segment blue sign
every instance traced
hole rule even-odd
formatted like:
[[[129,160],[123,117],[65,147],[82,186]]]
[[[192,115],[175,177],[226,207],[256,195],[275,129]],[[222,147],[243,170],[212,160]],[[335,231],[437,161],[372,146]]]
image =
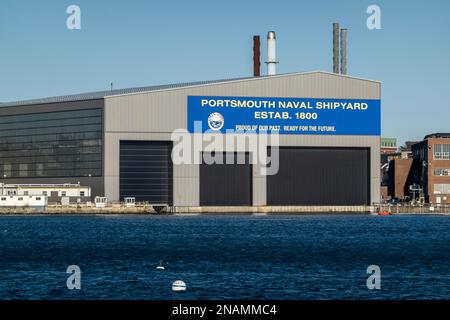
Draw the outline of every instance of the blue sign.
[[[220,132],[224,133],[241,132],[292,134],[349,135],[380,135],[381,129],[381,109],[380,100],[348,99],[294,98],[227,97],[214,96],[188,96],[188,132]]]

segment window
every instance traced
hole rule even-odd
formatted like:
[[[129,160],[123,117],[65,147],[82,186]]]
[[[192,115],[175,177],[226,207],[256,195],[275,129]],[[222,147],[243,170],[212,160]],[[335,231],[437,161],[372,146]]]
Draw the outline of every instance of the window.
[[[47,194],[47,191],[43,191],[43,195],[46,196],[47,196],[48,192]]]
[[[450,144],[443,144],[443,159],[450,160]]]
[[[450,184],[434,184],[434,194],[450,194]]]
[[[19,164],[19,176],[22,177],[27,177],[28,175],[28,164]]]
[[[23,201],[23,197],[18,197],[18,201]]]
[[[3,166],[4,170],[3,171],[3,178],[11,177],[11,164],[5,163]]]
[[[6,201],[6,197],[2,197],[1,200],[2,201]]]
[[[36,176],[43,176],[44,172],[44,164],[40,163],[37,163],[36,166]]]
[[[41,197],[36,197],[36,200],[39,201],[41,200]]]
[[[27,196],[29,195],[29,192],[28,191],[24,191],[24,195]]]
[[[446,169],[440,168],[438,169],[434,169],[434,175],[437,176],[450,176],[450,169]]]
[[[435,144],[434,147],[434,159],[437,160],[450,160],[450,144]]]
[[[442,147],[442,145],[441,144],[437,144],[435,145],[434,146],[434,159],[441,159]]]
[[[80,196],[83,197],[85,196],[85,192],[84,191],[80,191]]]
[[[66,195],[66,191],[62,191],[61,194],[62,197],[65,197]]]

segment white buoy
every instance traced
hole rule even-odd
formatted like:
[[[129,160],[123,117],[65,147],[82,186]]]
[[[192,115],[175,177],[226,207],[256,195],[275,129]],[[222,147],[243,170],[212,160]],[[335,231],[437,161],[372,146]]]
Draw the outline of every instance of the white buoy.
[[[156,269],[161,270],[165,270],[165,268],[162,260],[160,260],[160,264],[156,267]]]
[[[186,289],[186,284],[182,280],[178,280],[174,282],[173,281],[172,287],[172,291],[178,292],[181,291],[185,291]]]

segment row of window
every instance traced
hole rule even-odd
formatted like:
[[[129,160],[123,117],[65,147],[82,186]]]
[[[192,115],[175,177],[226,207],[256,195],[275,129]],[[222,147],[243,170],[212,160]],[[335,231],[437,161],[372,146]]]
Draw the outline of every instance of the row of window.
[[[437,176],[450,176],[450,169],[446,169],[440,168],[438,169],[434,169],[434,175]]]
[[[103,147],[99,146],[91,146],[75,147],[77,146],[69,147],[62,147],[56,146],[53,148],[48,148],[44,149],[44,148],[32,150],[26,150],[0,151],[0,158],[2,159],[11,158],[15,158],[19,160],[25,156],[41,156],[45,155],[49,156],[66,155],[96,154],[101,153]]]
[[[386,143],[386,141],[382,141],[381,146],[382,147],[396,147],[396,143],[395,142],[391,142],[387,141]]]
[[[7,201],[7,197],[1,197],[0,200],[3,201]],[[18,196],[17,201],[22,201],[24,200],[23,197],[19,197]],[[36,199],[34,200],[40,201],[41,199],[41,197],[36,197]],[[31,199],[31,196],[30,197]]]
[[[39,142],[58,143],[64,143],[65,141],[82,140],[97,140],[102,138],[102,131],[91,131],[93,132],[70,133],[60,134],[56,136],[53,134],[36,135],[30,136],[6,137],[2,137],[2,140],[0,142],[0,150],[7,147],[12,144],[15,145],[32,145]]]
[[[101,170],[101,161],[94,161],[90,162],[86,162],[50,163],[42,163],[30,164],[24,163],[11,165],[11,164],[3,164],[3,170],[0,170],[0,175],[5,178],[22,177],[37,176],[35,177],[49,176],[60,176],[59,172],[72,172],[72,176],[74,171],[77,172],[86,172],[88,176],[93,171],[98,172],[96,171]]]
[[[55,120],[51,120],[33,121],[20,123],[22,129],[26,130],[36,128],[47,128],[65,126],[85,125],[92,124],[97,124],[101,123],[102,119],[101,117],[81,117],[79,118],[61,119]],[[17,128],[17,123],[0,123],[0,132]]]
[[[0,117],[0,124],[7,123],[17,123],[19,128],[24,123],[29,121],[33,122],[38,121],[54,120],[61,119],[68,119],[80,117],[102,117],[102,109],[84,109],[86,110],[64,111],[53,112],[43,113],[36,113],[32,114],[16,115],[4,116]]]
[[[61,196],[63,197],[67,196],[67,195],[66,191],[61,191]],[[50,195],[48,193],[48,191],[42,191],[42,195],[46,196]],[[86,196],[85,195],[85,191],[80,191],[79,194],[82,197]],[[24,191],[23,193],[26,197],[27,195],[28,197],[29,193],[28,191]],[[38,198],[37,200],[39,200]]]
[[[80,125],[72,125],[55,127],[35,128],[31,128],[25,129],[19,128],[12,130],[7,130],[1,132],[2,137],[25,136],[31,135],[50,134],[63,134],[75,132],[81,132],[101,130],[101,122],[96,124]]]
[[[65,155],[67,154],[49,155],[41,155],[35,156],[29,155],[22,157],[18,160],[16,157],[2,158],[3,165],[7,165],[13,163],[18,164],[21,158],[22,163],[26,162],[26,163],[30,164],[43,163],[50,163],[55,162],[59,163],[72,162],[79,162],[98,161],[102,161],[102,155],[97,153],[88,153],[86,154],[73,154]]]
[[[15,151],[22,150],[27,152],[35,150],[50,149],[54,149],[79,148],[84,148],[94,146],[101,146],[101,139],[91,139],[87,140],[77,140],[63,141],[43,142],[24,144],[13,144],[7,145],[0,149],[4,152]],[[18,147],[23,146],[20,148]]]
[[[434,159],[437,160],[450,160],[450,144],[435,144],[434,147]]]
[[[450,184],[434,184],[434,194],[450,194]]]
[[[11,178],[44,178],[73,177],[97,177],[102,175],[102,168],[65,168],[64,169],[48,170],[29,170],[11,171],[9,176],[7,172],[0,172],[0,176],[4,179]]]

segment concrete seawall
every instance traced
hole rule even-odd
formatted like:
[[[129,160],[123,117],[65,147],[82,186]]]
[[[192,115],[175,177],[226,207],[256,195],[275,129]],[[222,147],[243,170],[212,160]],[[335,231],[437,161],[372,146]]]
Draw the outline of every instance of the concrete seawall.
[[[175,207],[169,208],[162,214],[255,214],[259,213],[264,214],[303,214],[326,213],[370,213],[373,207],[365,206],[274,206],[257,206],[253,207],[243,206],[241,207]],[[64,214],[156,214],[155,210],[150,206],[138,206],[129,208],[118,205],[114,205],[103,208],[99,208],[73,205],[68,206],[54,205],[50,205],[44,208],[0,208],[0,214],[49,214],[53,215]]]
[[[375,206],[258,206],[250,207],[246,206],[228,207],[171,207],[161,213],[162,214],[190,215],[205,214],[211,215],[214,214],[269,214],[273,215],[280,214],[302,215],[307,214],[364,214],[377,213],[381,211],[388,211],[395,215],[415,214],[416,215],[450,215],[450,207],[410,206],[380,206]],[[0,215],[27,215],[38,214],[53,215],[76,214],[84,214],[88,215],[97,214],[156,214],[156,212],[151,206],[143,205],[128,208],[118,204],[114,204],[103,208],[98,208],[79,205],[71,205],[67,206],[55,205],[50,205],[44,208],[20,207],[15,208],[9,207],[0,208]]]

